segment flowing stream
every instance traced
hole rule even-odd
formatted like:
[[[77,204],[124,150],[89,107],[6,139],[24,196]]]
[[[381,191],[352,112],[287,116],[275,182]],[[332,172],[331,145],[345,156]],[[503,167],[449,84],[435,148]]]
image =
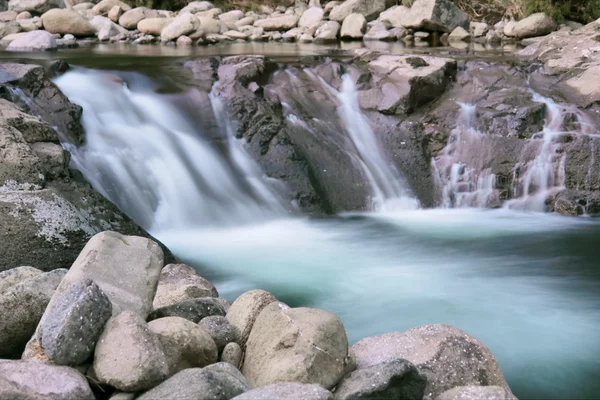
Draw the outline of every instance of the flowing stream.
[[[292,306],[304,305],[328,309],[342,318],[352,343],[364,337],[431,323],[450,323],[481,339],[495,353],[515,394],[521,398],[595,398],[600,392],[600,274],[598,270],[600,223],[592,218],[568,218],[549,214],[519,212],[510,208],[495,210],[463,208],[418,209],[400,174],[389,165],[359,109],[351,82],[345,81],[341,92],[332,92],[347,141],[340,145],[361,165],[372,186],[373,212],[348,214],[329,219],[312,219],[296,216],[294,207],[278,196],[281,183],[265,177],[232,133],[219,100],[192,90],[179,95],[157,94],[151,81],[139,74],[111,74],[81,69],[65,74],[55,82],[71,100],[84,108],[83,121],[86,132],[86,145],[78,149],[70,147],[74,163],[95,187],[170,248],[179,257],[215,283],[223,296],[231,299],[250,288],[265,288]],[[445,191],[446,207],[485,205],[493,191],[494,177],[488,173],[478,176],[452,158],[463,149],[448,150],[438,163],[448,185]],[[465,140],[475,140],[478,133],[469,126],[473,110],[464,104],[458,134]],[[538,160],[529,169],[531,177],[523,177],[525,184],[547,182],[549,172],[537,171]],[[213,112],[217,121],[216,126],[197,116]],[[557,175],[543,190],[556,186],[560,179]],[[191,107],[176,107],[180,98]],[[287,122],[298,123],[290,110]],[[552,145],[551,132],[542,139]],[[385,206],[398,201],[403,207]],[[464,182],[470,190],[458,189]]]

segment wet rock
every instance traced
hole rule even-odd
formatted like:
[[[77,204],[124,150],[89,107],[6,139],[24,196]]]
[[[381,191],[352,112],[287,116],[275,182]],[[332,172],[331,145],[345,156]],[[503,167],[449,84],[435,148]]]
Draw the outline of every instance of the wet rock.
[[[6,290],[22,281],[42,274],[41,270],[32,267],[26,266],[22,266],[0,272],[0,294]]]
[[[320,44],[333,43],[338,41],[338,35],[340,31],[340,23],[333,21],[328,21],[319,27],[315,33],[314,42]]]
[[[422,372],[427,376],[427,385],[424,394],[433,398],[450,389],[460,386],[500,386],[509,390],[508,386],[493,354],[481,342],[457,328],[447,325],[426,325],[404,332],[395,332],[363,339],[352,346],[352,350],[356,356],[357,368],[361,370],[381,363],[398,359],[405,359],[413,363]]]
[[[38,31],[33,31],[22,34],[20,37],[12,41],[6,49],[10,51],[48,51],[57,49],[57,45],[56,40],[53,35],[45,31],[40,30]]]
[[[333,21],[341,22],[351,14],[356,13],[361,14],[365,17],[367,21],[371,21],[377,19],[380,13],[384,11],[386,8],[385,0],[348,0],[334,7],[329,14],[329,19]]]
[[[48,11],[41,16],[43,25],[45,30],[51,33],[64,34],[71,34],[77,37],[94,36],[97,30],[91,25],[89,21],[76,12],[68,9],[53,9]]]
[[[254,389],[244,393],[231,400],[266,400],[270,399],[287,400],[295,400],[299,399],[308,400],[333,400],[333,394],[319,385],[313,384],[308,384],[292,382],[282,382]]]
[[[238,369],[240,367],[243,355],[241,347],[237,343],[233,342],[227,344],[223,349],[221,356],[221,361],[229,363]]]
[[[84,400],[91,400],[96,399],[84,376],[76,370],[68,367],[56,366],[36,361],[18,361],[0,360],[0,398],[7,399],[65,400],[79,399]]]
[[[19,13],[27,11],[32,13],[41,14],[51,9],[56,8],[60,6],[60,2],[57,0],[10,0],[8,3],[9,10]]]
[[[354,13],[344,19],[341,29],[341,39],[361,39],[364,35],[366,31],[367,26],[367,22],[365,18],[362,14]]]
[[[165,352],[170,376],[184,369],[198,367],[203,367],[217,361],[218,352],[215,343],[208,332],[194,323],[183,318],[177,317],[167,317],[151,321],[148,325],[149,329],[159,337]]]
[[[511,35],[506,36],[514,36],[518,38],[526,38],[545,35],[559,28],[553,18],[544,13],[535,13],[517,22],[512,30]]]
[[[174,316],[181,317],[196,323],[209,316],[225,316],[225,311],[219,301],[211,297],[207,297],[205,298],[196,298],[180,302],[167,306],[156,309],[148,316],[149,320],[153,320],[161,318]]]
[[[256,20],[253,26],[262,28],[265,31],[286,31],[296,27],[299,20],[298,16],[292,15],[284,15],[263,19]]]
[[[277,301],[275,297],[270,293],[263,290],[258,289],[246,292],[237,298],[232,304],[227,313],[226,317],[233,327],[237,329],[240,335],[239,340],[242,347],[245,345],[255,322],[262,310],[269,304]]]
[[[127,29],[136,29],[139,22],[144,19],[151,18],[159,18],[159,13],[155,10],[150,9],[145,7],[137,7],[130,10],[126,11],[119,17],[118,22],[121,26]]]
[[[92,15],[106,15],[113,7],[118,6],[124,11],[128,11],[132,8],[127,4],[118,0],[102,0],[96,4],[92,9]]]
[[[404,18],[404,27],[420,30],[446,32],[452,32],[456,27],[460,26],[465,29],[469,29],[469,17],[462,11],[450,0],[416,0],[411,7],[409,12]]]
[[[319,23],[323,18],[324,11],[319,7],[314,7],[306,10],[302,15],[297,25],[300,27],[308,28]]]
[[[143,19],[138,23],[137,28],[142,33],[151,35],[156,36],[161,36],[163,29],[172,23],[176,19],[172,18],[147,18]]]
[[[362,369],[353,372],[344,378],[337,386],[334,394],[336,400],[357,399],[391,399],[422,400],[427,381],[426,376],[422,373],[410,362],[402,359],[397,360],[385,362]]]
[[[288,381],[318,384],[326,388],[333,388],[344,374],[348,353],[348,342],[343,325],[338,317],[324,310],[305,308],[290,308],[276,301],[264,308],[255,322],[246,345],[245,359],[242,372],[253,386],[263,386],[282,381]]]
[[[152,333],[144,320],[136,313],[129,311],[125,311],[109,320],[96,346],[93,367],[99,382],[112,386],[122,391],[131,392],[146,390],[157,385],[168,376],[169,370],[166,356],[162,345],[158,337]]]
[[[0,331],[0,358],[18,357],[33,334],[55,290],[65,275],[67,270],[56,270],[48,273],[38,274],[25,278],[31,272],[22,270],[15,273],[10,273],[11,278],[4,278],[13,282],[0,293]]]
[[[175,40],[179,37],[183,35],[187,35],[192,33],[196,31],[200,26],[200,21],[193,15],[189,13],[184,13],[177,16],[171,23],[162,29],[161,36],[161,40],[164,42]]]
[[[203,328],[212,338],[217,346],[218,351],[221,352],[228,343],[233,342],[239,342],[239,334],[236,328],[232,326],[225,316],[210,316],[204,318],[199,322],[199,326]]]
[[[503,387],[495,386],[462,386],[460,387],[456,387],[441,394],[434,400],[471,400],[475,399],[480,400],[518,400],[511,392],[511,391]]]
[[[93,353],[97,341],[112,313],[112,306],[109,299],[93,281],[86,279],[74,284],[56,299],[48,310],[41,328],[41,344],[47,356],[54,362],[60,365],[79,365],[88,360]]]
[[[231,374],[222,370],[215,369],[211,370],[207,368],[202,369],[196,368],[192,368],[183,370],[159,385],[137,398],[139,400],[150,400],[172,398],[190,399],[195,398],[201,398],[207,400],[228,400],[244,392],[249,389],[246,382],[242,382]]]

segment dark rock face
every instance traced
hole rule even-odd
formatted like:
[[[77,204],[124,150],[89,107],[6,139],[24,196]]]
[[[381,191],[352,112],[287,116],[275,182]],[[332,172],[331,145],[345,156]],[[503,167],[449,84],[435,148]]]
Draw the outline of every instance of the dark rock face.
[[[24,264],[33,266],[45,271],[69,267],[91,236],[100,231],[111,229],[127,234],[149,236],[112,204],[92,189],[79,172],[68,169],[69,153],[60,147],[59,140],[79,145],[83,139],[83,130],[80,123],[81,107],[71,103],[46,76],[42,67],[24,64],[0,64],[0,141],[3,145],[0,170],[0,250],[3,255],[0,265],[0,271]]]
[[[51,360],[60,365],[78,365],[84,363],[93,353],[95,345],[107,321],[112,316],[112,306],[110,300],[94,282],[86,279],[73,285],[57,298],[48,312],[41,328],[41,344],[46,354]]]
[[[426,376],[417,369],[413,364],[406,360],[400,359],[379,364],[363,369],[358,370],[345,377],[338,385],[334,394],[335,399],[345,400],[356,399],[395,399],[418,400],[422,399],[427,381]]]
[[[184,301],[171,305],[159,308],[150,313],[148,320],[150,321],[161,318],[168,317],[181,317],[196,323],[209,316],[225,316],[225,311],[223,307],[216,298],[206,297],[208,298],[197,298]]]

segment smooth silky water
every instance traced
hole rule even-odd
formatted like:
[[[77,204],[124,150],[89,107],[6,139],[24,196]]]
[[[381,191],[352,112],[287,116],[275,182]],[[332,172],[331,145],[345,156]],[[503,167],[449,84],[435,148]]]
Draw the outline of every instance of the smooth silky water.
[[[264,288],[292,306],[321,307],[341,316],[351,341],[387,332],[407,330],[422,324],[441,323],[453,324],[483,341],[495,354],[515,394],[521,398],[596,398],[600,393],[600,221],[590,218],[569,218],[556,215],[507,209],[489,210],[473,208],[418,210],[409,190],[382,189],[381,177],[396,177],[397,170],[377,171],[370,183],[381,189],[374,198],[377,212],[344,214],[333,218],[313,219],[299,216],[293,205],[284,203],[277,194],[279,182],[263,177],[259,167],[243,150],[243,143],[233,137],[221,104],[212,95],[207,102],[192,90],[180,95],[191,107],[176,108],[173,95],[155,94],[153,82],[140,74],[119,74],[126,84],[108,73],[79,69],[59,77],[56,82],[72,101],[83,106],[87,145],[77,149],[67,143],[75,166],[80,169],[93,186],[164,243],[179,257],[216,283],[220,293],[231,300],[247,289]],[[356,158],[372,170],[390,162],[372,159],[385,156],[374,148],[369,127],[359,133],[351,132]],[[352,126],[362,126],[353,106],[353,88],[347,83],[338,95],[340,103],[338,118],[358,118]],[[218,129],[199,123],[190,112],[196,106],[216,112]],[[210,145],[219,134],[221,146]]]

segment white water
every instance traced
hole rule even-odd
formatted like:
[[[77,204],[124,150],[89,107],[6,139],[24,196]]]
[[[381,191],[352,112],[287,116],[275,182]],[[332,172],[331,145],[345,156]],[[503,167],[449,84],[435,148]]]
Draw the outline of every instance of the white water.
[[[468,209],[407,210],[353,215],[321,221],[288,217],[256,165],[233,138],[218,101],[211,102],[227,141],[226,152],[215,150],[198,127],[192,126],[167,100],[149,90],[132,91],[118,81],[97,73],[80,71],[64,74],[56,83],[73,101],[83,106],[87,142],[84,148],[72,149],[74,162],[91,183],[147,228],[183,260],[202,269],[202,273],[215,282],[222,295],[231,299],[246,289],[258,287],[267,289],[292,306],[301,305],[325,308],[341,316],[352,342],[366,336],[432,323],[451,323],[478,337],[493,350],[517,395],[529,398],[591,397],[600,387],[595,377],[600,368],[600,301],[597,292],[599,250],[592,244],[600,234],[600,229],[593,220],[570,219],[552,215]],[[355,94],[347,87],[340,111],[355,127],[365,121],[355,115]],[[375,142],[357,131],[360,158],[376,157],[379,150],[368,147]],[[460,177],[482,193],[490,188],[460,169],[449,172]],[[455,198],[461,198],[463,192],[453,189]],[[380,199],[393,198],[394,189]],[[462,179],[453,179],[456,188]]]

